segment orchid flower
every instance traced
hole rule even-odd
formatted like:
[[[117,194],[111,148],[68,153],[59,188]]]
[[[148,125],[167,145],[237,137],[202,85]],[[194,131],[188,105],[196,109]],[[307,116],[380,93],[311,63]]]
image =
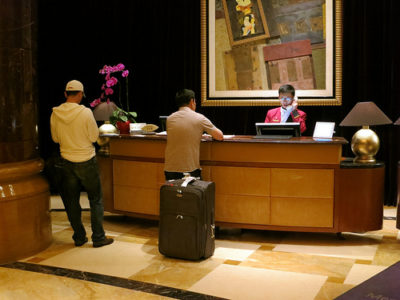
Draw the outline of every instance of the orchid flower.
[[[125,78],[126,87],[125,92],[126,90],[126,102],[127,110],[129,113],[129,108],[128,85],[128,80],[129,70],[127,70],[124,64],[120,63],[113,66],[105,65],[99,70],[99,74],[105,75],[105,83],[102,84],[101,89],[101,93],[100,97],[91,102],[89,106],[94,107],[104,101],[110,102],[110,96],[115,93],[114,87],[119,83],[119,91],[118,96],[121,107],[122,107],[121,98],[121,86],[122,82],[117,79],[114,74],[121,72],[121,77]]]

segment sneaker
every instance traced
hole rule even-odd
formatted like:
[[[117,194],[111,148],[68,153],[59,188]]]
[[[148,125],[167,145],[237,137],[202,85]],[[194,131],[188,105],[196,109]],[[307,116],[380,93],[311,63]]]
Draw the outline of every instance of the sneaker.
[[[97,242],[93,242],[93,247],[96,247],[94,248],[105,246],[113,243],[115,241],[111,238],[105,238],[104,240]]]
[[[86,236],[85,239],[81,241],[75,241],[75,246],[79,247],[83,245],[88,242],[88,238]]]

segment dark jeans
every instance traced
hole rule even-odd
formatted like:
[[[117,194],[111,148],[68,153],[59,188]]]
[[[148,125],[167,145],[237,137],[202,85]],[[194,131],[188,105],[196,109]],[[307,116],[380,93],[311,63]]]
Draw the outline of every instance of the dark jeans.
[[[185,176],[184,173],[189,173],[190,175],[190,176],[202,179],[201,176],[201,169],[197,169],[191,172],[172,172],[164,171],[166,180],[172,180],[181,179]]]
[[[90,205],[91,218],[92,238],[92,242],[98,242],[105,239],[105,234],[102,223],[103,221],[104,209],[102,199],[102,192],[98,166],[96,158],[94,157],[86,162],[74,163],[61,158],[56,167],[61,175],[61,183],[59,188],[61,197],[65,207],[67,215],[74,232],[73,237],[74,241],[84,241],[86,237],[86,232],[81,219],[80,193],[82,187],[87,193]]]

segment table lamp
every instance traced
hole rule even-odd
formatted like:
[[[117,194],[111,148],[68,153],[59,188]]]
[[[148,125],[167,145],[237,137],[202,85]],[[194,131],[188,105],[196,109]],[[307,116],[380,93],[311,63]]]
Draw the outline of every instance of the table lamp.
[[[112,101],[108,102],[102,102],[97,105],[93,111],[93,114],[96,120],[99,121],[109,121],[109,117],[112,115],[113,111],[117,109],[117,105],[113,102]]]
[[[395,121],[394,125],[400,125],[400,117]]]
[[[354,162],[361,163],[373,163],[376,161],[374,157],[378,151],[380,146],[380,142],[378,137],[375,132],[369,129],[369,125],[379,125],[390,124],[393,122],[374,104],[376,103],[370,101],[368,102],[358,102],[338,126],[362,126],[362,129],[359,130],[353,135],[351,143],[351,148],[356,157],[355,156]]]
[[[105,121],[99,128],[99,133],[100,135],[97,141],[98,145],[100,146],[99,153],[105,155],[109,155],[109,137],[101,136],[107,134],[118,134],[118,129],[108,121],[113,112],[117,107],[115,103],[110,101],[111,102],[102,102],[96,106],[93,112],[94,118],[95,116],[96,121]]]

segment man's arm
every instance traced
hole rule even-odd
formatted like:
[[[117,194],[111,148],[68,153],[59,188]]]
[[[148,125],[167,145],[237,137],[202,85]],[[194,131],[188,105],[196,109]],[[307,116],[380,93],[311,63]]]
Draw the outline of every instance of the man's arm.
[[[297,116],[294,116],[292,112],[293,123],[294,122],[299,122],[300,124],[300,132],[303,133],[306,129],[306,122],[305,122],[307,117],[306,113],[302,112],[304,111],[297,110],[298,114]]]
[[[296,97],[292,103],[293,110],[292,113],[293,121],[296,122],[300,122],[300,130],[302,134],[306,129],[306,125],[305,122],[307,115],[306,117],[306,113],[303,112],[298,110],[298,99],[297,101]]]
[[[300,112],[300,130],[302,134],[306,129],[306,122],[305,122],[307,117],[306,113],[303,112],[302,115]]]
[[[93,115],[92,111],[89,109],[87,109],[87,123],[88,137],[89,139],[92,143],[96,142],[99,136],[99,130],[96,122]]]
[[[208,134],[212,136],[213,139],[218,140],[223,140],[223,132],[219,129],[207,118],[203,115],[199,114],[201,117],[202,118],[201,121],[203,128],[203,130],[207,132]]]
[[[218,140],[223,140],[223,132],[219,129],[215,127],[211,132],[211,137],[212,135],[213,139]]]
[[[55,123],[53,114],[52,114],[50,119],[50,123],[51,135],[52,139],[55,143],[59,143],[59,141],[56,131],[55,127]]]

